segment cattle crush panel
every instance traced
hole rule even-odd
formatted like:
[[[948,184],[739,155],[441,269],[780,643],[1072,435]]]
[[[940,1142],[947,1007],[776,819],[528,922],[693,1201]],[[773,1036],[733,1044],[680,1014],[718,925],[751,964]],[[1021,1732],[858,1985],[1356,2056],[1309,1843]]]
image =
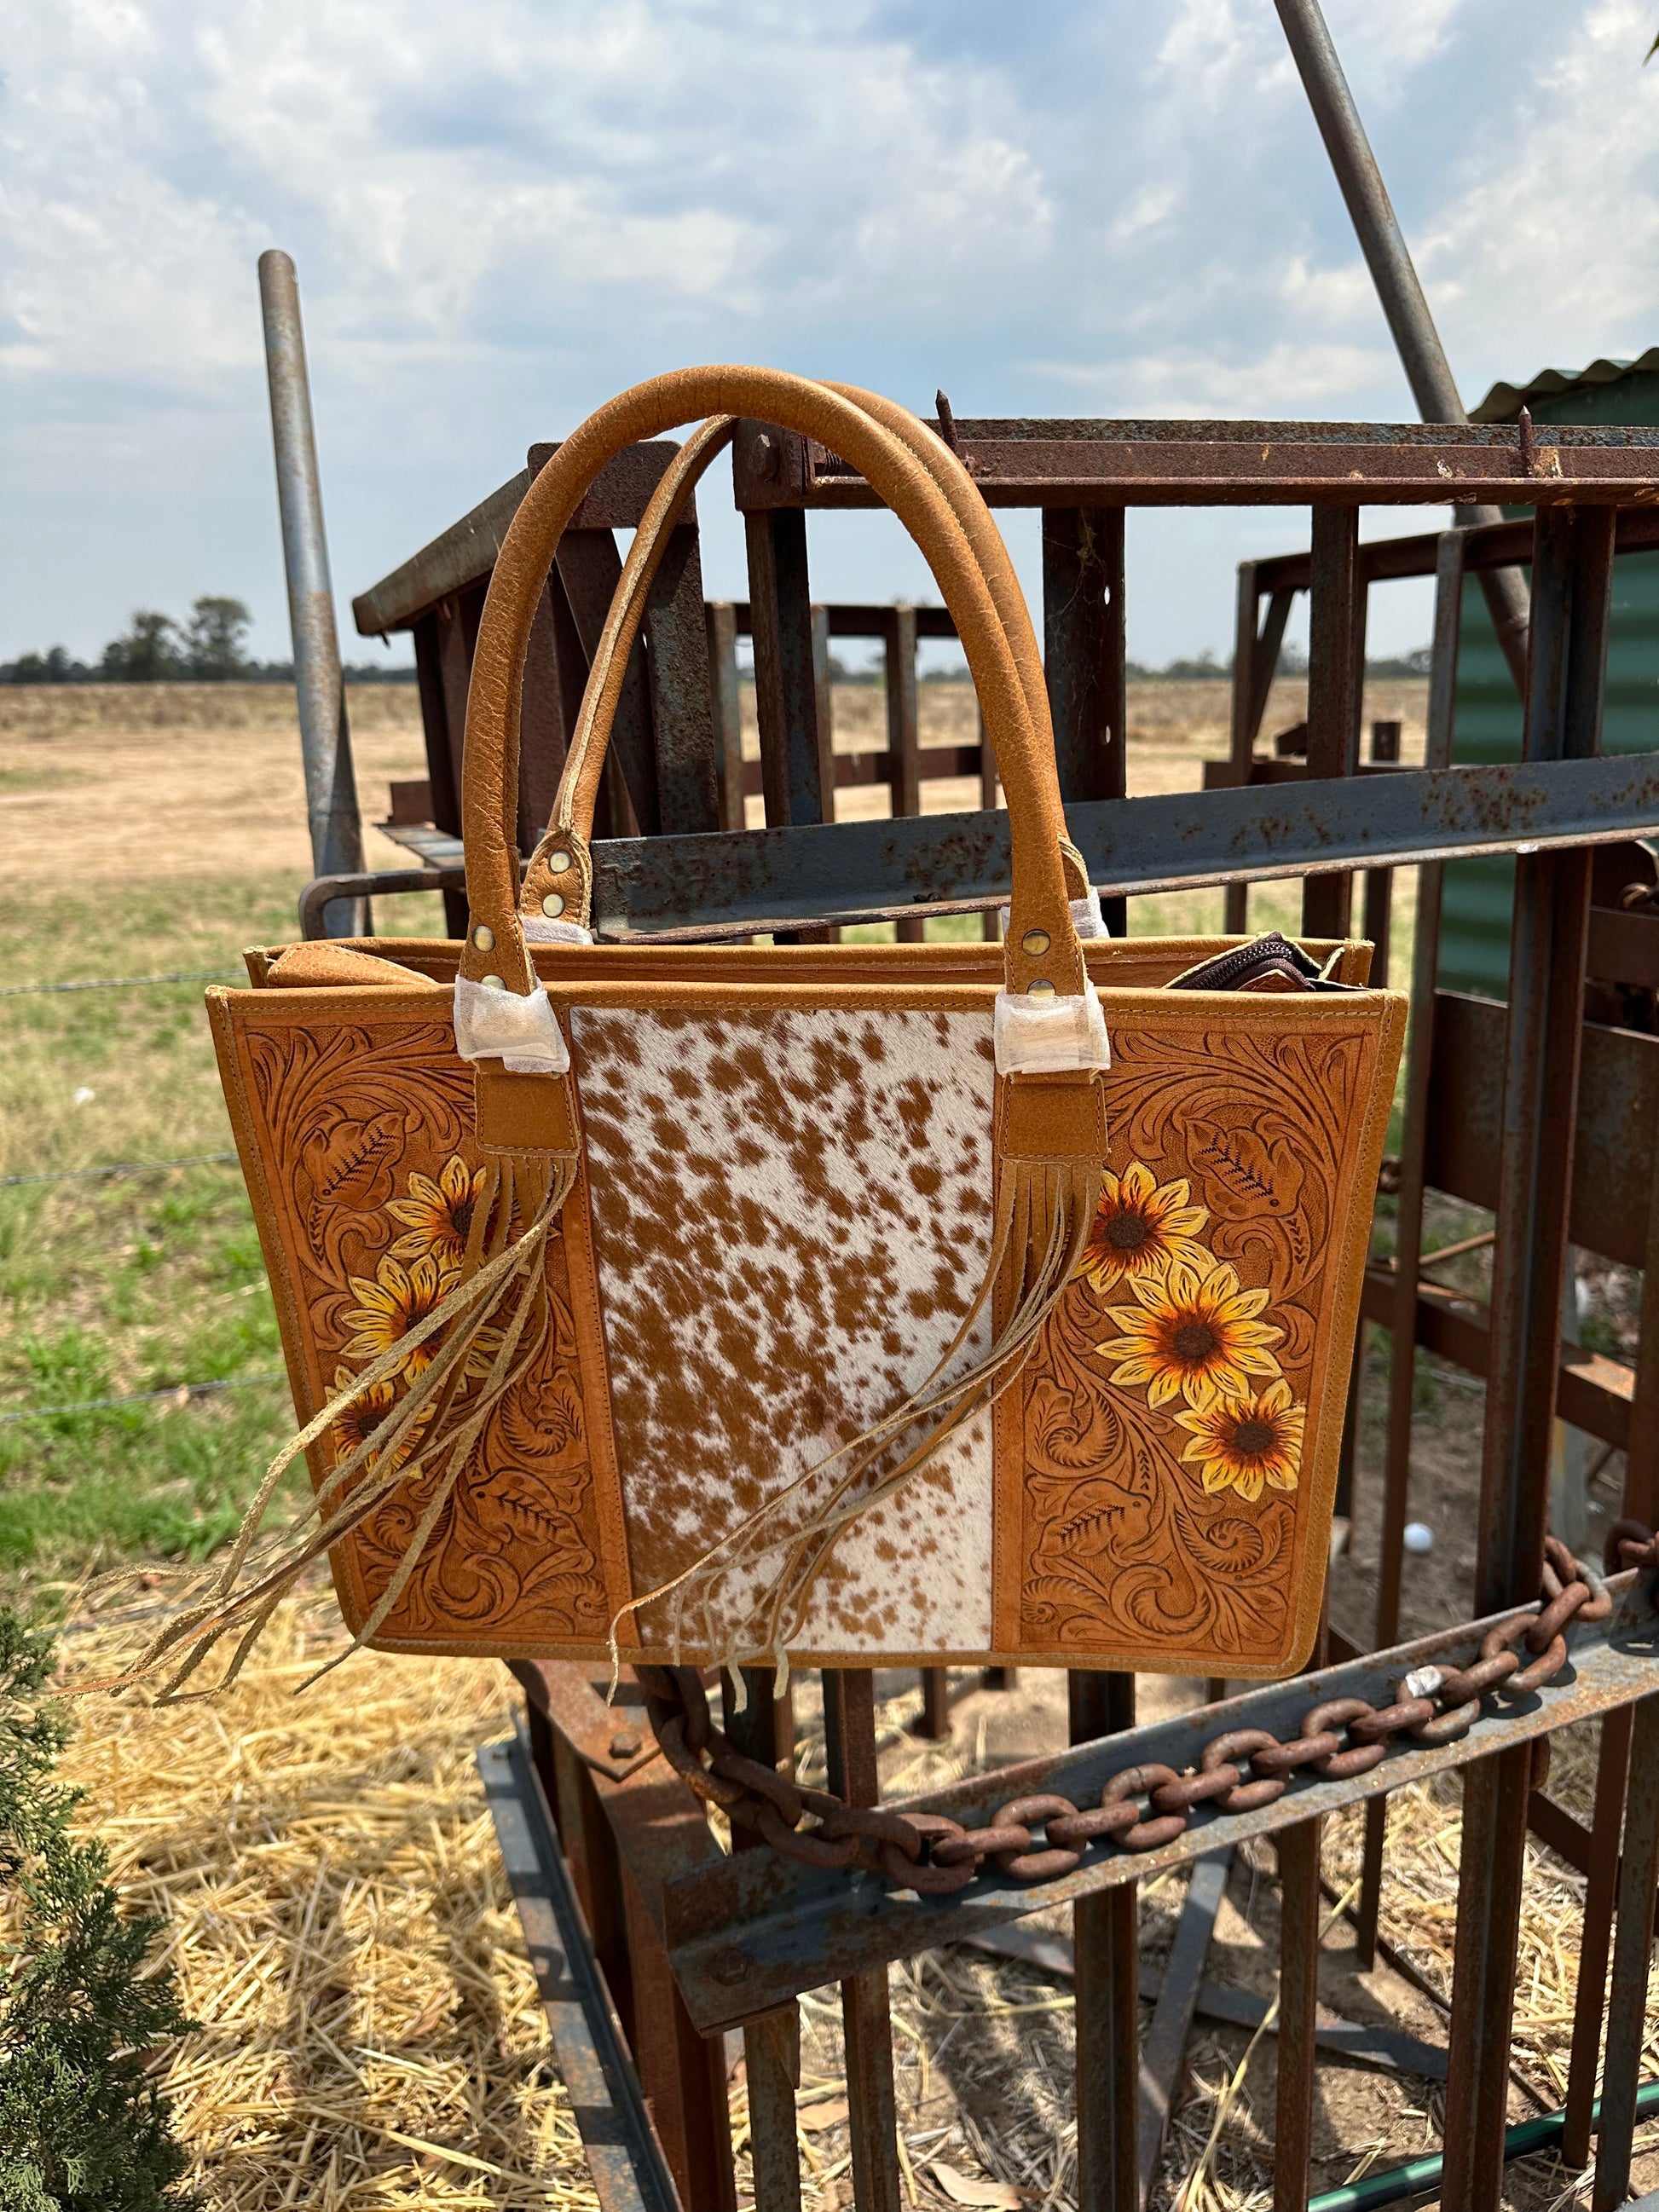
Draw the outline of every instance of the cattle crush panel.
[[[1395,1255],[1369,1268],[1364,1316],[1391,1338],[1381,1583],[1370,1653],[1328,1631],[1318,1672],[1137,1728],[1132,1675],[1070,1675],[1071,1750],[920,1801],[972,1823],[1033,1789],[1091,1805],[1112,1777],[1150,1763],[1187,1773],[1214,1737],[1249,1728],[1293,1740],[1315,1708],[1351,1697],[1389,1708],[1407,1672],[1465,1668],[1482,1634],[1464,1627],[1396,1650],[1416,1346],[1485,1378],[1486,1419],[1475,1554],[1476,1613],[1501,1616],[1539,1596],[1555,1413],[1626,1454],[1624,1511],[1651,1527],[1659,1511],[1659,1037],[1631,1012],[1659,989],[1659,889],[1644,836],[1659,826],[1659,756],[1599,757],[1610,574],[1620,552],[1659,544],[1659,429],[1560,429],[1546,447],[1506,426],[950,419],[942,422],[991,506],[1041,509],[1045,663],[1069,826],[1117,931],[1129,896],[1224,884],[1229,929],[1244,928],[1252,881],[1300,878],[1306,933],[1340,936],[1360,920],[1385,948],[1392,869],[1420,870],[1404,1119],[1389,1184],[1399,1198]],[[743,2029],[757,2212],[799,2205],[793,2082],[800,1994],[842,1984],[855,2205],[882,2212],[906,2202],[896,2142],[887,1963],[1069,1900],[1076,1934],[1078,2203],[1137,2209],[1203,1958],[1167,1978],[1143,2052],[1136,1985],[1136,1881],[1267,1832],[1276,1838],[1283,1899],[1274,2202],[1309,2203],[1322,1817],[1364,1797],[1368,1826],[1357,1918],[1362,1965],[1376,1954],[1388,1793],[1441,1769],[1463,1770],[1463,1850],[1448,2057],[1443,2166],[1397,2178],[1458,2208],[1498,2205],[1505,2157],[1509,2047],[1527,1826],[1587,1878],[1568,2100],[1547,2138],[1577,2168],[1597,2149],[1595,2212],[1623,2201],[1636,2120],[1655,2100],[1638,2085],[1659,1843],[1659,1692],[1651,1570],[1638,1565],[1607,1618],[1574,1628],[1567,1667],[1536,1690],[1388,1737],[1381,1761],[1309,1756],[1273,1802],[1231,1811],[1215,1792],[1150,1850],[1102,1839],[1066,1872],[1026,1881],[988,1868],[956,1898],[917,1897],[869,1875],[809,1869],[761,1847],[723,1854],[691,1790],[653,1753],[635,1687],[608,1713],[586,1667],[526,1667],[524,1733],[483,1758],[503,1848],[602,2203],[709,2212],[736,2203],[721,2036]],[[693,514],[661,566],[619,713],[594,849],[596,928],[609,939],[708,941],[889,919],[914,938],[931,915],[994,912],[1009,890],[1006,823],[983,747],[921,749],[916,641],[953,632],[932,609],[815,606],[807,569],[805,512],[876,503],[836,458],[774,425],[744,423],[732,453],[750,578],[746,605],[705,603]],[[1309,508],[1311,550],[1243,567],[1229,752],[1197,793],[1126,798],[1123,538],[1130,505]],[[392,832],[412,854],[408,869],[316,880],[301,900],[306,933],[321,933],[331,898],[440,887],[460,934],[459,760],[471,653],[495,552],[546,447],[519,477],[355,603],[361,632],[413,631],[429,779],[393,789]],[[672,448],[653,441],[613,462],[572,520],[536,614],[525,688],[520,822],[526,850],[545,820],[619,562],[613,532],[635,526]],[[1532,611],[1522,758],[1504,767],[1450,768],[1456,641],[1466,575],[1529,562]],[[1371,581],[1432,574],[1437,604],[1425,766],[1359,757],[1365,616]],[[1436,992],[1438,869],[1450,857],[1519,854],[1508,1007]],[[1562,1341],[1562,1283],[1572,1245],[1643,1270],[1641,1349],[1626,1365]],[[828,650],[836,635],[879,639],[886,665],[887,750],[837,756],[830,731]],[[1423,1237],[1425,1192],[1444,1191],[1493,1214],[1492,1295],[1484,1308],[1436,1282]],[[878,1799],[872,1676],[823,1675],[831,1787],[866,1806]],[[1264,760],[1256,744],[1293,595],[1310,593],[1309,717],[1300,756]],[[1534,1785],[1536,1741],[1592,1715],[1602,1719],[1594,1820],[1586,1826]],[[1532,520],[1361,544],[1360,507],[1448,502],[1528,507]],[[787,1770],[791,1731],[763,1677],[728,1733],[749,1757]],[[741,758],[737,637],[751,635],[761,759]],[[978,811],[923,816],[921,783],[977,774]],[[838,787],[886,783],[891,817],[832,824]],[[943,1725],[945,1681],[924,1677],[924,1726]],[[759,788],[766,826],[744,828],[744,798]]]

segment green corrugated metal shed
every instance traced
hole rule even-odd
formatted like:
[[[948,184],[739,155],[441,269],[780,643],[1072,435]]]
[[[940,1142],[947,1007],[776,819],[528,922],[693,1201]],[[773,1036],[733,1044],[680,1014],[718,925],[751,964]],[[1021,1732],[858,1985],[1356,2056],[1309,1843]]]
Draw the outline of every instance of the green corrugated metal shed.
[[[1603,743],[1608,754],[1659,750],[1659,550],[1621,556],[1614,564],[1610,653]],[[1524,403],[1538,424],[1659,424],[1659,348],[1630,362],[1600,360],[1575,375],[1545,370],[1523,388],[1498,382],[1473,415],[1480,422],[1513,421]],[[1498,998],[1506,995],[1514,862],[1496,859],[1455,862],[1446,868],[1439,965],[1441,987]],[[1465,591],[1455,702],[1454,757],[1458,763],[1506,762],[1519,757],[1522,732],[1521,705],[1476,581]]]

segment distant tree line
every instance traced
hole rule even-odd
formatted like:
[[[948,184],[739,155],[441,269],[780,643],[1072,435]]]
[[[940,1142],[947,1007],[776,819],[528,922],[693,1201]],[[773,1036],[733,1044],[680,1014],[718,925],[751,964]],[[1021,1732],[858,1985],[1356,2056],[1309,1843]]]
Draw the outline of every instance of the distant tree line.
[[[109,641],[92,665],[72,657],[61,645],[0,665],[0,684],[68,684],[94,683],[240,682],[292,682],[292,661],[263,662],[250,657],[246,644],[252,617],[245,604],[234,597],[205,594],[197,598],[184,623],[155,610],[136,610],[126,633]],[[414,669],[370,663],[346,666],[344,675],[355,681],[413,681]]]
[[[1127,678],[1139,682],[1231,680],[1233,658],[1222,659],[1208,648],[1195,658],[1176,658],[1160,668],[1128,659],[1125,665]],[[1425,646],[1398,656],[1367,659],[1364,675],[1371,680],[1425,678],[1430,672],[1431,648]],[[832,653],[828,665],[834,682],[881,685],[884,680],[883,662],[878,658],[861,666],[851,667]],[[1277,673],[1292,678],[1307,676],[1308,664],[1305,652],[1293,645],[1282,648]],[[920,679],[923,684],[963,683],[969,679],[965,663],[934,666],[922,672]],[[744,665],[744,678],[752,677],[752,666]]]
[[[1132,680],[1183,682],[1231,679],[1232,657],[1223,659],[1208,648],[1195,658],[1176,658],[1158,668],[1129,659],[1125,662],[1126,675]],[[1366,659],[1365,675],[1372,680],[1425,678],[1430,672],[1431,649],[1425,646],[1398,656]],[[1307,654],[1297,646],[1287,646],[1280,653],[1277,673],[1291,678],[1305,677],[1308,672]],[[860,673],[846,671],[836,657],[831,655],[830,670],[836,680],[882,682],[882,670],[879,661]],[[962,682],[969,679],[966,666],[935,668],[922,674],[921,682]]]
[[[1126,663],[1126,673],[1132,678],[1145,681],[1182,681],[1231,679],[1232,672],[1232,655],[1224,661],[1208,649],[1194,659],[1176,659],[1158,669],[1131,660]],[[1364,674],[1370,679],[1407,679],[1428,677],[1431,649],[1425,646],[1398,656],[1366,659]],[[1290,645],[1280,651],[1277,673],[1286,678],[1304,678],[1309,671],[1306,653],[1297,647]]]
[[[128,632],[106,644],[96,663],[90,665],[73,658],[61,645],[0,665],[0,684],[27,684],[294,680],[292,662],[260,662],[248,656],[245,641],[252,619],[245,604],[236,598],[204,594],[197,599],[185,623],[153,610],[135,611]],[[1224,680],[1231,675],[1231,656],[1224,661],[1208,649],[1195,658],[1176,658],[1159,669],[1129,659],[1125,672],[1138,681]],[[1429,673],[1430,649],[1425,646],[1401,656],[1366,659],[1365,674],[1374,679],[1422,678]],[[412,682],[414,668],[369,662],[345,666],[345,676],[355,682]],[[829,671],[836,682],[883,682],[882,665],[878,659],[861,668],[850,667],[832,653]],[[1307,674],[1306,654],[1292,645],[1281,651],[1278,672],[1291,678]],[[964,665],[928,668],[921,676],[924,682],[966,682],[968,672]]]

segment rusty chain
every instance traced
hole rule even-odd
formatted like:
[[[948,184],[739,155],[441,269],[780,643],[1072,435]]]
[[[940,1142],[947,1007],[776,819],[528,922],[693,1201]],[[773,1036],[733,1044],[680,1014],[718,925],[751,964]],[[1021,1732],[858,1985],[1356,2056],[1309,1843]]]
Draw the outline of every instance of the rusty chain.
[[[1468,1734],[1488,1695],[1522,1696],[1540,1688],[1565,1664],[1567,1625],[1607,1619],[1613,1599],[1601,1577],[1553,1536],[1547,1538],[1540,1611],[1521,1610],[1490,1628],[1468,1668],[1419,1668],[1394,1686],[1394,1703],[1382,1709],[1355,1697],[1316,1705],[1288,1742],[1257,1729],[1231,1729],[1211,1741],[1187,1773],[1155,1763],[1122,1771],[1106,1783],[1097,1806],[1083,1809],[1059,1794],[1029,1795],[1000,1807],[988,1826],[969,1830],[945,1815],[851,1806],[834,1794],[800,1784],[738,1752],[714,1721],[699,1668],[636,1665],[652,1726],[665,1757],[697,1796],[784,1854],[810,1867],[878,1872],[896,1887],[933,1896],[965,1889],[987,1861],[1018,1881],[1052,1881],[1077,1867],[1088,1844],[1109,1838],[1127,1851],[1156,1850],[1184,1832],[1193,1808],[1208,1802],[1223,1814],[1252,1811],[1282,1796],[1294,1772],[1342,1780],[1376,1767],[1394,1735],[1440,1747]],[[1659,1539],[1637,1522],[1619,1521],[1607,1537],[1606,1570],[1659,1566]]]

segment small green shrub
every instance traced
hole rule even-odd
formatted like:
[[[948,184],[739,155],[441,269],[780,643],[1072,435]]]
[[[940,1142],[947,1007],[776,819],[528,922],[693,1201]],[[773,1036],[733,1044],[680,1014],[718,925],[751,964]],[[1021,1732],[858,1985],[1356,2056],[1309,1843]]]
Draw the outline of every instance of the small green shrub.
[[[75,1840],[69,1827],[80,1793],[53,1779],[53,1768],[70,1732],[64,1712],[45,1695],[55,1664],[48,1638],[28,1630],[13,1610],[0,1607],[0,2202],[9,2212],[182,2212],[200,2201],[179,2187],[187,2160],[173,2136],[169,2105],[146,2072],[153,2045],[190,2030],[170,1972],[149,1970],[160,1920],[123,1917],[101,1844]]]

